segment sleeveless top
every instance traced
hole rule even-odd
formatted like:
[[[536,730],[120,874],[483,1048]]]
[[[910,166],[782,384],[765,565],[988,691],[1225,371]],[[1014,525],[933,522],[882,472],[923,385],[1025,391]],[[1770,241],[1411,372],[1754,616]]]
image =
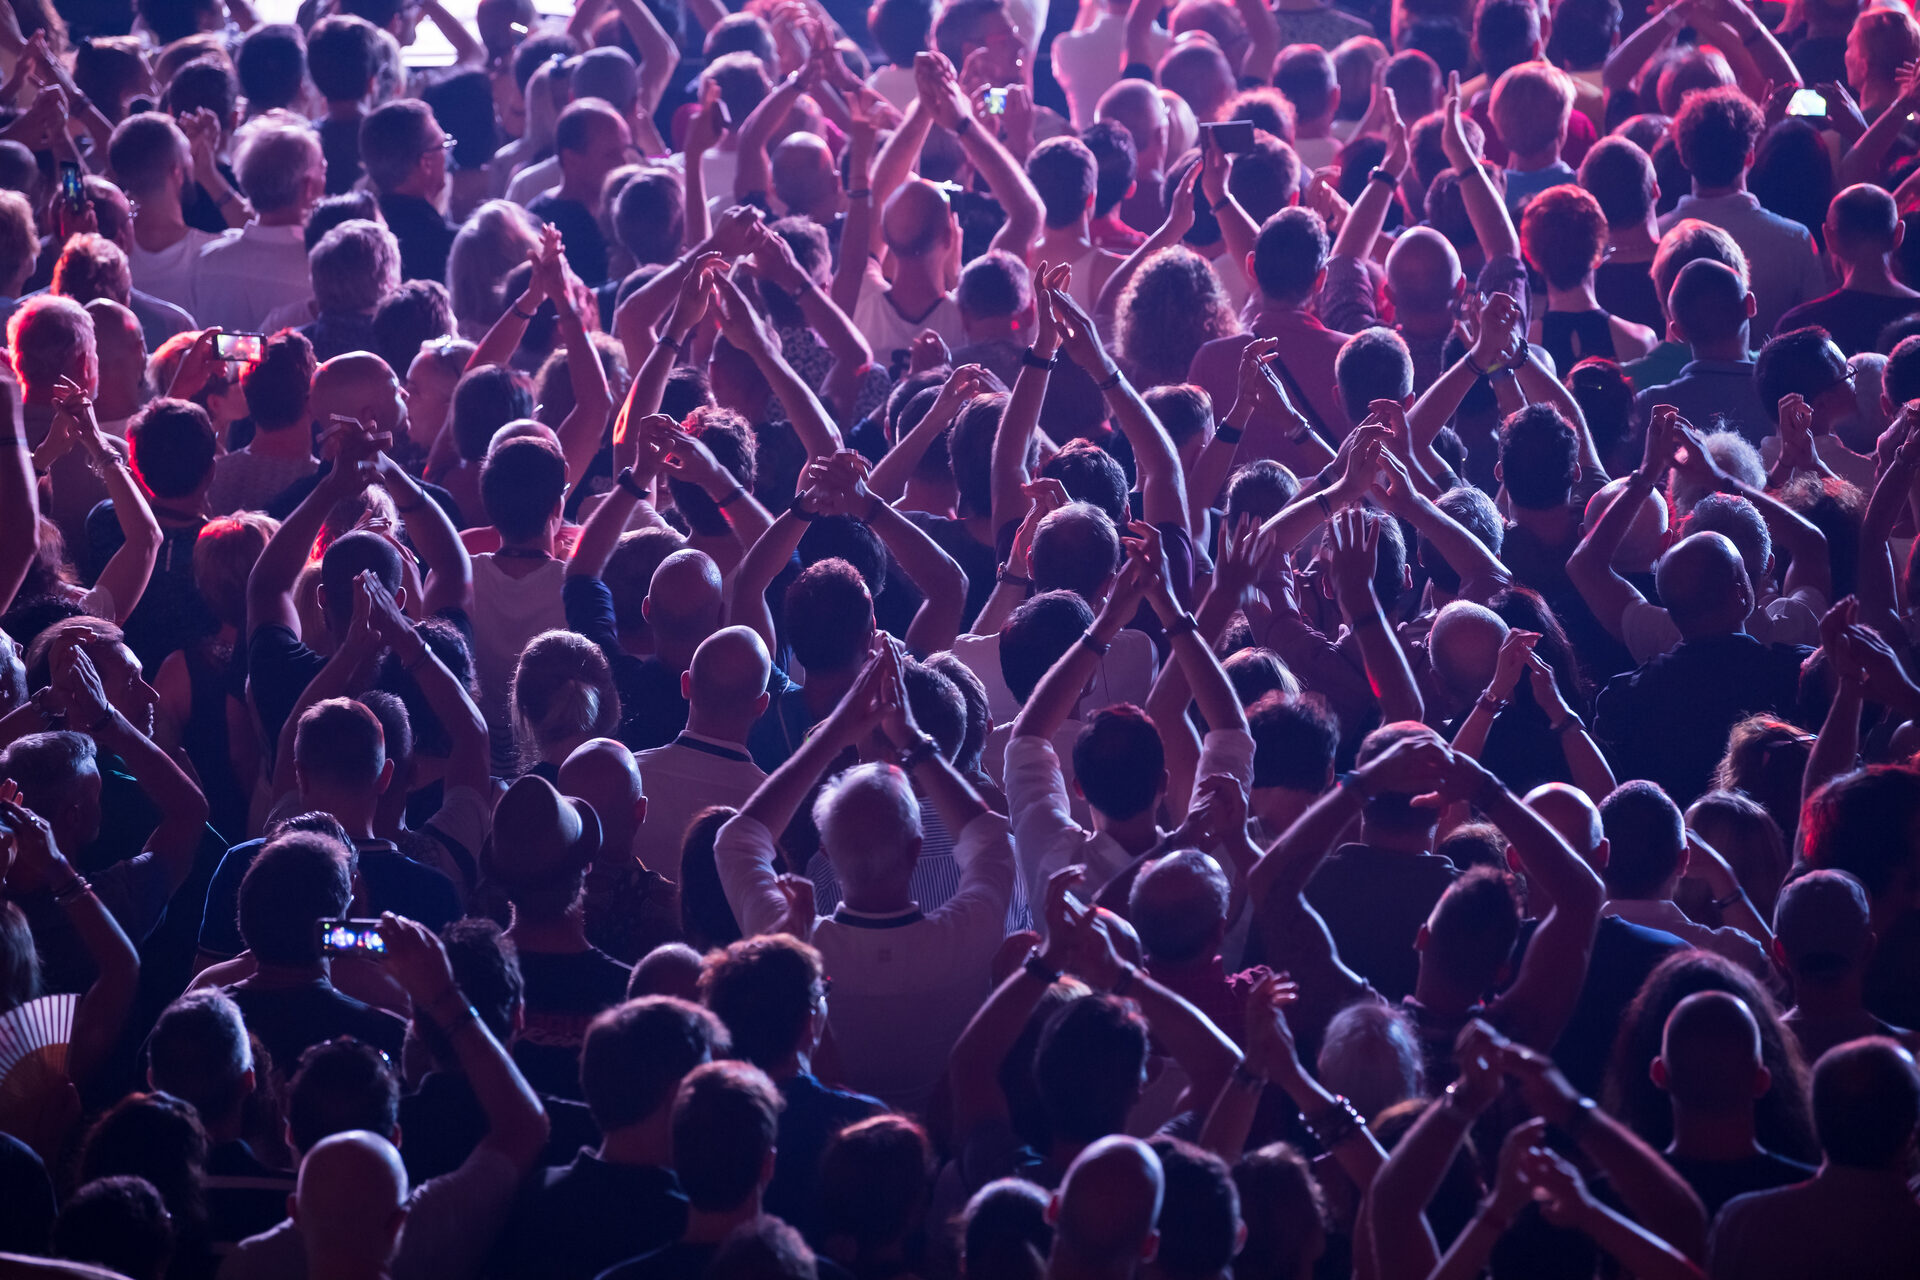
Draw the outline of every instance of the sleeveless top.
[[[1542,344],[1553,358],[1557,374],[1563,379],[1579,360],[1591,357],[1615,358],[1616,354],[1611,330],[1609,313],[1598,309],[1584,312],[1548,311],[1542,315]]]

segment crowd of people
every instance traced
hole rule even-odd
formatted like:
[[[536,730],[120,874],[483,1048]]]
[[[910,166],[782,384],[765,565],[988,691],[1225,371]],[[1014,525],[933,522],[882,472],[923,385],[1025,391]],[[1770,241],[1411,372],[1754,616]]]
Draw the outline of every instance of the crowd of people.
[[[1739,1280],[1920,1276],[1920,548],[1920,24],[1900,0],[1140,0],[584,0],[557,14],[528,0],[311,0],[272,23],[242,0],[4,0],[0,14],[0,904],[0,1275],[142,1280],[1401,1280],[1612,1275]]]

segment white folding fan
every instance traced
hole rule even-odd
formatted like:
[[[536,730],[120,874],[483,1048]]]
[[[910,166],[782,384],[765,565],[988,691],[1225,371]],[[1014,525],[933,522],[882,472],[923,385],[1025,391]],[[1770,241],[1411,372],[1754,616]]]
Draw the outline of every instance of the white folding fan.
[[[65,1068],[78,996],[69,992],[37,998],[0,1015],[0,1118],[20,1115],[23,1110],[43,1102],[49,1092],[68,1083]]]

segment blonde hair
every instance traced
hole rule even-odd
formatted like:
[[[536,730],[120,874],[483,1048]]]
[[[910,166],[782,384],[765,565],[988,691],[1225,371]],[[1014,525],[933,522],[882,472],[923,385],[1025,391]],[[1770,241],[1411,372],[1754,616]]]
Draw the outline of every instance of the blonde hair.
[[[279,523],[261,512],[244,512],[208,521],[195,540],[192,559],[193,583],[219,623],[241,628],[244,624],[247,581],[254,565]]]
[[[1489,105],[1489,116],[1501,140],[1515,156],[1535,153],[1565,137],[1574,97],[1571,79],[1562,71],[1544,62],[1527,62],[1507,69],[1494,85]]]
[[[459,336],[474,341],[480,340],[505,311],[504,282],[511,271],[526,260],[528,253],[539,246],[539,235],[531,216],[513,202],[497,199],[482,204],[469,217],[456,236],[449,255],[447,277],[450,299]]]
[[[620,702],[607,659],[598,646],[577,633],[557,628],[538,635],[522,651],[512,683],[511,704],[523,758],[538,762],[550,747],[577,737],[607,736],[619,725]]]

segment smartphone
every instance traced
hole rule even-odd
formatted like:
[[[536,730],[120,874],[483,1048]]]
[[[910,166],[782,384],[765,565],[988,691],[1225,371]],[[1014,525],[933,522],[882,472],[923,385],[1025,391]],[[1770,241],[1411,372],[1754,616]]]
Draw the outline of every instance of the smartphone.
[[[985,96],[987,114],[999,116],[1005,114],[1007,102],[1008,89],[1004,87],[988,88]]]
[[[380,921],[376,919],[342,919],[338,920],[324,920],[319,923],[323,953],[329,955],[383,956],[386,951],[386,944],[380,932]]]
[[[223,333],[216,336],[216,356],[222,360],[235,362],[256,363],[263,360],[266,335],[259,333]]]
[[[63,161],[60,166],[60,187],[61,197],[68,210],[77,214],[84,211],[88,205],[88,199],[78,164],[70,161]]]
[[[1823,97],[1817,90],[1802,88],[1793,93],[1787,108],[1787,114],[1795,116],[1824,117],[1828,114],[1827,106]]]
[[[1203,146],[1213,146],[1225,154],[1238,154],[1252,151],[1255,147],[1255,126],[1249,121],[1204,122],[1200,127]]]

